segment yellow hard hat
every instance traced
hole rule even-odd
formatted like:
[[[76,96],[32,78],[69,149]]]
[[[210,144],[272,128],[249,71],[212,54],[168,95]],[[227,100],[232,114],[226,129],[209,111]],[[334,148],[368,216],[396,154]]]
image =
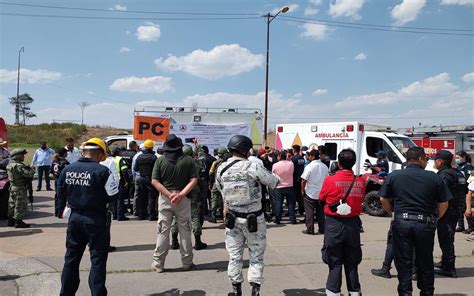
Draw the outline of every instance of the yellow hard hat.
[[[155,143],[154,142],[153,140],[147,139],[144,143],[144,147],[148,149],[150,148],[154,148]]]
[[[107,155],[106,150],[106,146],[104,141],[99,138],[91,138],[81,145],[81,148],[86,150],[89,149],[98,149],[94,147],[98,147],[102,150],[102,154],[100,160],[101,161],[107,160],[106,159]]]

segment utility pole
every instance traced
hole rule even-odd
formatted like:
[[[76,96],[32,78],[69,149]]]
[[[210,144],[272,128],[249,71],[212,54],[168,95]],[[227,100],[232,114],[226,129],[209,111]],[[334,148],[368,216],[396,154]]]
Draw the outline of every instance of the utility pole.
[[[83,123],[84,121],[83,122],[84,116],[84,111],[86,107],[90,106],[89,102],[83,101],[78,104],[81,109],[81,125],[85,124]]]
[[[266,34],[266,70],[265,91],[265,96],[264,119],[264,143],[267,144],[268,116],[268,96],[269,74],[269,53],[270,23],[281,13],[285,13],[289,11],[289,8],[290,7],[286,6],[282,8],[274,15],[270,14],[272,13],[268,13],[262,17],[266,18],[267,29]]]
[[[20,111],[19,92],[20,73],[20,66],[21,52],[24,52],[24,47],[21,47],[18,54],[18,63],[17,82],[17,94],[16,98],[15,115],[15,124],[18,125],[20,124]]]

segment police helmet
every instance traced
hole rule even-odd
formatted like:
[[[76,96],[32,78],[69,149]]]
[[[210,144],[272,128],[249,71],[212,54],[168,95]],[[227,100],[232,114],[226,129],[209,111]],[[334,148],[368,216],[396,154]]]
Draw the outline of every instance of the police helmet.
[[[381,150],[382,151],[378,151],[376,154],[377,157],[385,157],[386,155],[385,151]]]
[[[239,152],[246,155],[253,146],[251,139],[246,136],[242,135],[235,135],[229,140],[228,147],[229,151],[234,151]]]

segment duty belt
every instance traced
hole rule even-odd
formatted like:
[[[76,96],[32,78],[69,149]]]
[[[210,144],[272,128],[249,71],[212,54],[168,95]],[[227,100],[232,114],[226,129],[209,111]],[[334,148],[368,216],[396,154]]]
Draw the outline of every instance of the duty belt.
[[[396,219],[401,219],[405,220],[416,221],[426,223],[432,223],[436,222],[436,219],[434,217],[421,214],[416,214],[402,213],[398,213],[400,214],[395,214],[394,217]]]
[[[247,218],[247,216],[253,214],[258,217],[259,216],[264,213],[262,209],[261,210],[253,212],[247,213],[241,213],[230,210],[229,210],[235,217],[242,218]]]

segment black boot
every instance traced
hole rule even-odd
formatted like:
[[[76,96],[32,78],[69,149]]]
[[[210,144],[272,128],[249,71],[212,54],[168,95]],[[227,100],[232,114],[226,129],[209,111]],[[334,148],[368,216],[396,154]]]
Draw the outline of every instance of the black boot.
[[[194,249],[197,250],[201,250],[207,248],[207,244],[202,242],[201,239],[201,235],[195,235],[195,244]]]
[[[464,225],[459,225],[455,230],[455,232],[461,232],[465,231],[465,229]]]
[[[180,248],[180,246],[178,240],[178,233],[172,233],[172,240],[171,249],[176,250]]]
[[[254,283],[250,283],[252,287],[251,291],[251,295],[254,296],[260,296],[260,284]]]
[[[228,292],[228,296],[242,296],[241,283],[239,283],[233,284],[235,283],[232,284],[233,288],[233,292],[229,293]]]
[[[29,228],[30,226],[30,224],[27,224],[25,223],[21,220],[16,220],[15,227],[16,228]]]
[[[16,220],[14,218],[8,217],[8,222],[7,226],[10,227],[14,227],[16,223]]]
[[[371,272],[373,275],[385,278],[391,278],[390,269],[392,268],[388,265],[384,264],[383,265],[381,269],[371,269]]]
[[[209,220],[210,223],[217,223],[216,212],[217,211],[213,209],[211,212]]]

